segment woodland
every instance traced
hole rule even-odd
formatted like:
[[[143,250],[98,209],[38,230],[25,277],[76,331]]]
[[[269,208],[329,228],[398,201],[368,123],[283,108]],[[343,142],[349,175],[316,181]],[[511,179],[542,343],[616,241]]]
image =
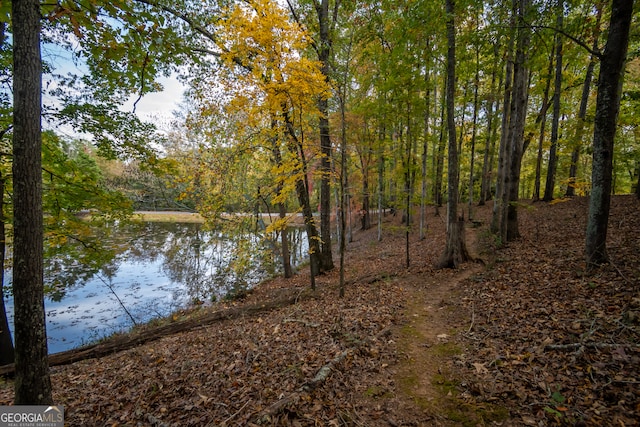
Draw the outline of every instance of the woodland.
[[[287,0],[207,1],[0,1],[0,157],[0,254],[13,279],[9,291],[15,304],[13,337],[9,332],[3,294],[0,317],[0,363],[7,378],[0,392],[1,404],[64,404],[73,425],[492,425],[638,425],[639,216],[640,180],[640,46],[637,2],[628,0],[398,1]],[[55,355],[47,356],[44,294],[65,285],[45,270],[44,258],[60,255],[96,271],[115,255],[103,242],[115,222],[129,221],[139,209],[198,212],[209,228],[227,233],[260,230],[279,241],[283,275],[240,294],[238,301],[177,313],[152,332],[141,330],[84,354],[93,360],[56,367]],[[160,77],[178,78],[187,90],[168,127],[139,117],[135,109],[144,96],[161,90]],[[305,230],[309,248],[307,265],[297,270],[290,264],[286,227],[296,222]]]

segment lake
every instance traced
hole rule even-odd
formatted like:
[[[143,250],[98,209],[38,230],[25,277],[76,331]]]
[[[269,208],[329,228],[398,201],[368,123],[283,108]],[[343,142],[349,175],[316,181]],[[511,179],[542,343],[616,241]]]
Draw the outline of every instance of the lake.
[[[98,269],[82,271],[83,266],[63,255],[45,261],[45,304],[49,353],[61,352],[90,343],[117,332],[127,331],[133,326],[166,316],[178,310],[198,304],[208,304],[247,289],[264,279],[280,273],[282,263],[277,242],[248,232],[233,237],[205,230],[202,224],[146,222],[117,227],[118,248],[111,259]],[[292,228],[288,230],[290,236],[292,265],[299,265],[306,258],[308,248],[304,229]],[[6,304],[11,328],[13,315],[13,301],[10,295],[6,295]],[[6,271],[5,286],[10,286],[12,272]]]

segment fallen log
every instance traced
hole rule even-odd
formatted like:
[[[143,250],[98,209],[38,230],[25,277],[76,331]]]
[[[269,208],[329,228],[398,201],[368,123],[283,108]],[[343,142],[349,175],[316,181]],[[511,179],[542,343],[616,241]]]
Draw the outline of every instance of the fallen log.
[[[261,424],[270,423],[275,416],[286,408],[289,404],[298,400],[302,393],[308,393],[312,391],[325,381],[330,376],[331,372],[336,370],[338,365],[348,356],[362,347],[371,343],[391,333],[391,327],[386,327],[379,332],[374,336],[358,342],[353,346],[346,349],[337,355],[330,361],[319,369],[314,377],[303,384],[294,392],[278,400],[266,408],[254,417],[254,423]]]
[[[216,322],[255,314],[295,304],[302,299],[308,298],[310,294],[302,296],[296,295],[255,304],[230,308],[211,312],[200,316],[174,322],[138,332],[134,332],[119,336],[112,337],[102,342],[62,352],[49,355],[48,360],[50,366],[59,366],[74,363],[78,361],[102,357],[120,352],[176,333],[193,330]],[[12,376],[15,371],[15,364],[0,366],[0,376]]]

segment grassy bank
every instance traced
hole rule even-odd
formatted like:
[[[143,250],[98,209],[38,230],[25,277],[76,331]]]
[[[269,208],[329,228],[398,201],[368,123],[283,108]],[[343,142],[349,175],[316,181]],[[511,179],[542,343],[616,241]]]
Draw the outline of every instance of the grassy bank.
[[[174,222],[203,223],[204,219],[199,213],[179,212],[174,211],[170,212],[160,211],[140,211],[134,213],[134,219],[139,219],[140,221],[153,222]]]

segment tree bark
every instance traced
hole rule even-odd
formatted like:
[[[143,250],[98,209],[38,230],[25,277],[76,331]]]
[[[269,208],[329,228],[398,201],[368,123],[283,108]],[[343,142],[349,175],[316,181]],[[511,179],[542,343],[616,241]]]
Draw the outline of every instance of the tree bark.
[[[53,403],[49,372],[43,286],[43,225],[41,147],[41,88],[42,66],[40,48],[40,3],[36,0],[12,1],[13,53],[13,96],[14,118],[13,151],[14,220],[14,256],[13,279],[16,377],[15,382],[15,405],[48,405]]]
[[[2,283],[4,283],[4,268],[0,268],[0,365],[8,364],[14,362],[14,348],[8,321],[4,299]],[[0,180],[0,266],[4,266],[6,245],[5,223],[4,210],[4,201],[5,177],[1,177]]]
[[[496,59],[493,66],[490,91],[491,97],[489,100],[486,113],[487,121],[487,127],[483,160],[483,167],[481,189],[480,199],[478,204],[482,206],[492,198],[491,191],[491,177],[493,169],[493,162],[494,158],[496,137],[495,114],[498,106],[498,102],[495,95],[496,91],[496,77],[498,65],[498,61]],[[498,57],[499,50],[496,44],[494,51],[496,58]],[[500,73],[498,87],[502,86],[502,73]]]
[[[328,110],[328,99],[321,97],[318,101],[318,107],[320,114],[319,124],[321,153],[321,162],[320,167],[321,175],[320,198],[320,224],[321,242],[320,267],[323,272],[334,268],[331,239],[331,205],[330,201],[331,195],[330,187],[331,173],[331,160],[332,154]],[[329,0],[322,0],[316,7],[320,32],[320,39],[318,49],[318,56],[321,63],[321,70],[326,79],[329,80],[330,68],[329,59],[331,43],[329,28]]]
[[[543,201],[548,202],[554,199],[555,179],[557,164],[557,151],[559,128],[560,110],[561,104],[560,100],[562,88],[562,74],[563,50],[562,35],[556,32],[556,45],[555,78],[554,87],[553,110],[551,137],[551,142],[548,167],[546,179],[545,192],[543,197]],[[563,25],[564,4],[562,0],[558,0],[558,13],[556,26],[561,30]]]
[[[476,144],[479,103],[479,99],[478,94],[480,82],[480,47],[476,45],[476,68],[474,76],[474,84],[472,128],[471,148],[470,159],[470,175],[469,182],[468,205],[468,218],[471,222],[473,219],[473,208],[474,182],[475,148]],[[475,20],[479,20],[477,16]]]
[[[577,173],[577,169],[585,126],[585,121],[589,97],[591,90],[591,84],[596,63],[596,57],[592,53],[586,72],[578,115],[575,133],[573,140],[574,147],[572,152],[568,183],[565,195],[572,198],[575,194],[575,190]],[[602,3],[596,3],[597,11],[597,15],[594,35],[593,52],[597,51],[598,47],[598,41],[600,33],[600,26],[602,14]]]
[[[2,284],[4,283],[4,270],[6,243],[5,227],[6,227],[4,212],[4,196],[6,176],[0,176],[0,266],[3,266],[0,269],[0,364],[14,363],[14,348],[8,321],[5,304]],[[5,23],[0,21],[0,51],[4,45],[5,37]],[[3,129],[0,132],[0,141],[7,130]]]
[[[298,175],[295,186],[297,198],[301,207],[309,246],[310,272],[311,288],[315,291],[315,278],[320,272],[320,250],[319,237],[313,216],[308,188],[309,188],[307,176],[308,169],[303,147],[294,130],[293,125],[285,109],[283,115],[286,127],[286,130],[290,140],[287,146],[291,153],[297,156],[300,160],[300,166],[296,172]]]
[[[431,75],[427,56],[425,59],[426,66],[425,79],[425,108],[424,119],[423,142],[421,161],[421,191],[420,208],[419,231],[419,239],[424,240],[426,236],[426,216],[427,194],[427,168],[428,146],[430,135],[430,116],[431,102],[430,103],[431,92],[430,83]],[[427,40],[425,52],[430,52],[430,45],[429,40]]]
[[[554,50],[552,49],[550,53],[548,69],[547,74],[547,78],[543,94],[543,98],[541,108],[536,121],[540,126],[540,132],[538,140],[538,145],[534,186],[534,191],[532,197],[532,201],[539,201],[540,199],[541,172],[543,148],[545,133],[550,88],[551,80],[551,76],[553,72],[554,58]]]
[[[593,147],[592,185],[586,233],[586,253],[587,263],[592,266],[608,262],[606,243],[611,196],[614,141],[621,96],[622,76],[629,40],[630,26],[633,9],[633,0],[613,0],[607,41],[601,60],[595,118]]]
[[[508,193],[507,215],[506,219],[507,223],[507,241],[512,241],[519,238],[518,213],[519,188],[522,157],[529,141],[524,138],[525,123],[527,114],[529,79],[529,71],[527,67],[527,54],[530,42],[530,28],[524,24],[528,11],[530,0],[518,0],[518,19],[520,23],[518,33],[518,38],[516,52],[516,60],[514,66],[514,82],[509,136],[511,140],[510,146],[511,150],[509,162],[509,186],[504,188]]]
[[[458,202],[459,170],[454,111],[455,82],[455,63],[456,59],[455,48],[455,29],[454,0],[446,0],[446,9],[447,17],[446,22],[447,44],[447,74],[446,97],[448,140],[448,190],[446,247],[438,264],[438,268],[456,268],[461,263],[469,259],[469,255],[467,251],[464,232],[464,220],[458,217]]]
[[[506,58],[505,85],[504,95],[502,109],[501,136],[500,141],[496,188],[490,229],[492,233],[496,234],[500,239],[501,243],[506,243],[507,239],[506,219],[507,213],[509,168],[510,148],[509,128],[512,98],[513,82],[513,54],[516,36],[516,0],[513,0],[512,10],[509,25],[511,32],[507,46]]]
[[[382,242],[382,222],[384,206],[384,182],[385,160],[384,149],[385,131],[382,127],[379,132],[378,141],[378,154],[378,183],[377,187],[378,197],[377,203],[378,207],[377,230],[377,240]]]
[[[441,112],[441,124],[439,139],[437,146],[437,152],[434,158],[435,165],[434,169],[435,173],[434,186],[434,203],[435,215],[439,217],[439,207],[443,205],[442,198],[442,192],[444,168],[444,153],[446,144],[445,141],[445,136],[446,128],[444,119],[446,110],[446,97],[442,95]]]

